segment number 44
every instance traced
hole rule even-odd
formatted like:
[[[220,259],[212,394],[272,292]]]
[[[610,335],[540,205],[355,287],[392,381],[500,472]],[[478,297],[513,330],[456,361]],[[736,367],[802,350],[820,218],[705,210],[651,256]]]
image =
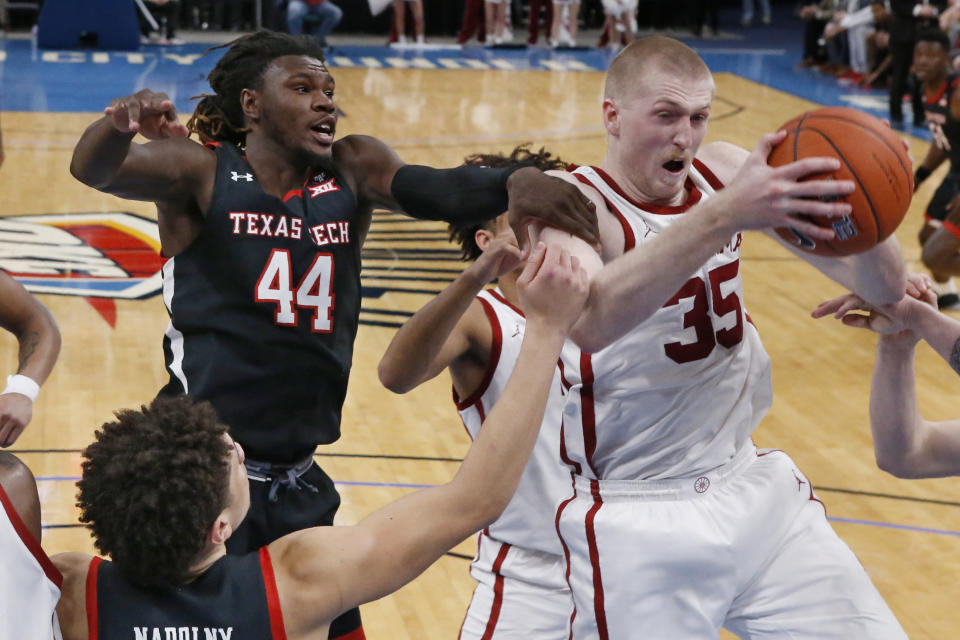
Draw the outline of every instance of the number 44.
[[[332,288],[333,278],[333,254],[325,253],[317,254],[311,265],[302,278],[294,291],[292,277],[291,260],[289,250],[274,248],[256,285],[255,296],[256,302],[276,303],[275,324],[283,326],[296,326],[298,322],[298,309],[313,309],[312,331],[316,333],[328,333],[332,331],[332,312],[334,304],[334,297]],[[294,295],[297,302],[294,306]]]

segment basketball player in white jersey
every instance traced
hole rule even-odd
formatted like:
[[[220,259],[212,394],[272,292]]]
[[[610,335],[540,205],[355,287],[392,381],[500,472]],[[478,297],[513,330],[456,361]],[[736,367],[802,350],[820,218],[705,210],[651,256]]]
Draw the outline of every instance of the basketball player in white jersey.
[[[471,440],[477,437],[492,406],[497,402],[515,366],[523,339],[526,322],[517,293],[517,280],[522,262],[517,240],[504,213],[495,220],[471,226],[451,226],[451,236],[461,244],[465,259],[473,261],[452,284],[410,318],[398,331],[379,364],[380,380],[391,390],[403,394],[448,369],[452,379],[455,403]],[[560,373],[555,373],[538,439],[516,492],[501,516],[478,534],[477,553],[470,570],[477,584],[462,626],[459,640],[566,640],[568,636],[572,602],[564,574],[564,562],[554,520],[557,505],[570,491],[570,474],[559,463],[560,421],[563,400]],[[508,156],[478,155],[466,159],[466,163],[494,167],[529,164],[543,171],[565,167],[565,163],[542,150],[534,154],[522,145]],[[497,279],[497,289],[485,290],[487,283]]]
[[[40,388],[52,370],[60,349],[61,337],[55,321],[45,307],[26,291],[23,286],[6,273],[0,270],[0,325],[15,335],[19,345],[19,364],[16,373],[8,376],[6,387],[0,394],[0,447],[9,447],[15,442],[32,418],[33,403],[37,398]]]
[[[770,362],[744,306],[739,257],[743,230],[787,225],[817,241],[833,234],[806,224],[793,214],[847,215],[850,207],[841,199],[854,188],[848,182],[797,179],[839,167],[837,161],[810,159],[775,169],[766,164],[769,152],[784,134],[766,135],[752,153],[720,141],[701,148],[714,92],[713,76],[694,50],[670,38],[655,36],[636,41],[617,56],[608,71],[602,109],[609,150],[598,168],[582,167],[569,174],[597,204],[604,266],[593,274],[589,303],[564,350],[563,363],[570,387],[564,408],[561,456],[573,472],[574,489],[558,510],[558,530],[564,545],[575,606],[573,639],[714,638],[722,626],[745,638],[870,639],[906,638],[903,631],[849,548],[834,533],[806,478],[782,451],[757,452],[750,437],[772,402]],[[875,303],[899,301],[906,287],[899,246],[892,238],[868,252],[839,260],[799,254],[834,279]],[[569,239],[584,255],[592,252],[585,244]],[[545,229],[544,238],[564,235]]]
[[[936,310],[937,297],[927,276],[911,276],[907,295],[896,304],[879,307],[867,303],[854,294],[847,294],[823,303],[811,314],[817,319],[831,314],[848,326],[869,329],[878,334],[877,355],[874,368],[870,400],[870,420],[877,463],[880,468],[900,478],[921,478],[955,476],[960,475],[960,420],[930,421],[923,418],[918,407],[914,369],[914,357],[917,343],[922,339],[960,374],[960,322]]]
[[[62,577],[40,546],[41,534],[40,505],[36,482],[30,470],[15,456],[6,452],[0,452],[0,569],[0,640],[59,640],[61,636],[55,609],[60,596]]]

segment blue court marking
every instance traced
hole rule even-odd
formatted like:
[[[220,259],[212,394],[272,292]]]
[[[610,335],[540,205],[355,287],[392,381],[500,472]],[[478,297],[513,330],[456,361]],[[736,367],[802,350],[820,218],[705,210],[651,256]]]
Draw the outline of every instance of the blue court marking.
[[[960,537],[960,531],[945,530],[883,522],[835,517],[828,517],[828,521],[851,524],[855,524],[910,531]]]
[[[334,481],[334,485],[349,486],[380,487],[399,488],[405,488],[420,489],[433,487],[437,485],[422,484],[400,483],[363,482],[355,481]]]

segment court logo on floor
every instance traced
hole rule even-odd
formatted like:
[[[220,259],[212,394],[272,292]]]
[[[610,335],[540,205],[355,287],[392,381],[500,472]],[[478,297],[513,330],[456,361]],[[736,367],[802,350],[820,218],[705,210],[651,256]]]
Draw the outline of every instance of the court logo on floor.
[[[142,299],[157,295],[162,289],[160,246],[157,221],[126,212],[43,214],[0,218],[0,267],[12,275],[32,293],[76,296],[85,298],[111,326],[115,325],[116,315],[115,299]]]

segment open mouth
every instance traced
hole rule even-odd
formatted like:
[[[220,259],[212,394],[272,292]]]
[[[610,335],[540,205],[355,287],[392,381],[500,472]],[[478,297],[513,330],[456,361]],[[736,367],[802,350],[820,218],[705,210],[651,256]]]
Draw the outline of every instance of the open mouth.
[[[671,160],[666,162],[662,165],[666,170],[672,173],[679,173],[683,170],[684,166],[684,162],[681,160]]]
[[[321,144],[326,145],[332,144],[333,140],[334,130],[333,126],[329,123],[318,123],[311,126],[310,129],[315,140]]]

